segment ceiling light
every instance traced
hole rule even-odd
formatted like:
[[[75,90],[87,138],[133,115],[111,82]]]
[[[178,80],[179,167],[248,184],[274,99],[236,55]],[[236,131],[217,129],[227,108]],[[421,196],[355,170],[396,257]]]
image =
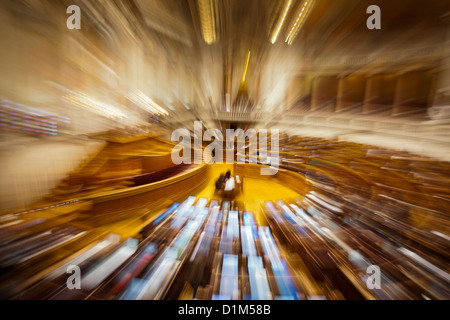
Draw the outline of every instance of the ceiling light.
[[[272,36],[271,41],[271,42],[273,45],[276,41],[279,33],[285,20],[287,14],[291,5],[292,1],[293,0],[290,0],[286,3],[283,15],[278,21],[276,29]]]

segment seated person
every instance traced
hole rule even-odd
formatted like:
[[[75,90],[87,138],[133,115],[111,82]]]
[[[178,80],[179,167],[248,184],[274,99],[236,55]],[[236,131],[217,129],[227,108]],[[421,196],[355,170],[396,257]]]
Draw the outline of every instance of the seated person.
[[[225,182],[225,186],[224,191],[233,191],[235,187],[235,179],[232,177],[230,178]]]
[[[214,194],[218,193],[221,189],[224,181],[224,175],[222,174],[220,174],[219,178],[216,180],[215,185],[215,190]]]

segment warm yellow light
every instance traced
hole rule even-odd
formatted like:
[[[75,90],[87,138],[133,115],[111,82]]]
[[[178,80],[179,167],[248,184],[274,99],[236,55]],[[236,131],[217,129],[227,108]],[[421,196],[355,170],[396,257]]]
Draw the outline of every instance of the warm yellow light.
[[[247,55],[245,64],[244,71],[242,79],[242,82],[245,82],[246,78],[246,76],[248,68],[250,57],[250,52],[251,54],[250,50]]]
[[[103,103],[95,100],[83,93],[74,93],[76,92],[64,95],[62,99],[74,105],[95,113],[111,118],[128,118],[128,116],[118,108],[114,106]]]
[[[207,44],[211,44],[216,41],[215,20],[214,13],[214,9],[212,0],[198,0],[198,4],[200,21],[202,31],[202,35],[204,40]]]
[[[289,0],[285,6],[284,14],[283,14],[282,18],[278,20],[277,26],[276,30],[271,39],[271,43],[274,44],[276,41],[279,33],[281,29],[285,19],[290,7],[292,0]]]
[[[302,7],[295,22],[291,28],[289,33],[285,41],[286,42],[290,45],[291,45],[298,34],[302,26],[305,22],[311,10],[313,2],[313,0],[311,1],[305,1],[305,2]]]
[[[129,95],[128,94],[128,98],[139,107],[140,107],[149,112],[154,114],[161,115],[168,115],[168,113],[165,109],[161,107],[150,98],[142,92],[138,90],[134,90],[136,91]]]

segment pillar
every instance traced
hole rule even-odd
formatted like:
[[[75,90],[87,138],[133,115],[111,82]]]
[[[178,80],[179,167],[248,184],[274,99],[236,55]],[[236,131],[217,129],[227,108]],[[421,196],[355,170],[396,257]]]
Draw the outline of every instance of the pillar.
[[[313,80],[312,87],[311,110],[326,109],[331,111],[335,109],[337,91],[338,85],[338,81],[337,77],[333,76],[319,76]]]
[[[436,107],[450,106],[450,57],[446,57],[448,58],[444,59],[435,80],[435,84],[430,92],[430,98],[429,105]]]
[[[301,75],[293,78],[290,83],[287,91],[286,100],[286,105],[288,110],[294,108],[303,109],[309,108],[311,103],[312,81],[312,77],[308,75]]]
[[[336,107],[336,111],[341,111],[350,108],[358,106],[362,106],[364,102],[365,86],[365,77],[361,75],[351,75],[340,79],[339,78],[338,89]]]
[[[394,74],[377,74],[369,77],[366,81],[364,101],[363,110],[364,113],[374,112],[380,110],[388,108],[392,108],[394,102],[395,90],[396,78]]]
[[[397,80],[394,105],[393,114],[399,114],[417,111],[422,111],[425,113],[428,105],[429,97],[433,76],[431,72],[421,71],[410,71],[399,76]]]

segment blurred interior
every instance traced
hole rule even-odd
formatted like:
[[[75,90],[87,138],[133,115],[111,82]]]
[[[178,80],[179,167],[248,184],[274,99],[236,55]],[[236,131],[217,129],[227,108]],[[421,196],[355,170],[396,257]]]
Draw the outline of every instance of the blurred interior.
[[[223,299],[227,300],[308,299],[450,299],[449,251],[450,235],[450,9],[449,1],[333,0],[3,0],[0,5],[0,151],[0,299]],[[232,144],[232,153],[252,163],[206,164],[184,163],[176,165],[170,156],[178,141],[171,141],[172,131],[185,127],[195,139],[194,121],[202,121],[202,135],[207,129],[278,130],[280,167],[274,176],[261,176],[272,147],[262,148],[261,136],[253,154],[250,140],[244,149]],[[66,9],[72,4],[81,8],[81,30],[68,30]],[[81,290],[68,289],[66,269],[73,264],[81,268]],[[381,8],[381,29],[369,30],[366,25],[370,4]],[[367,267],[374,265],[381,269],[381,288],[369,289]],[[191,148],[204,150],[209,142]]]

